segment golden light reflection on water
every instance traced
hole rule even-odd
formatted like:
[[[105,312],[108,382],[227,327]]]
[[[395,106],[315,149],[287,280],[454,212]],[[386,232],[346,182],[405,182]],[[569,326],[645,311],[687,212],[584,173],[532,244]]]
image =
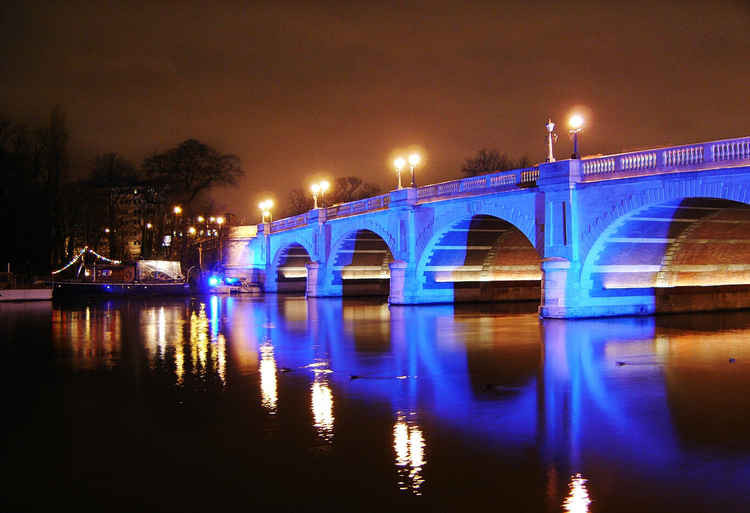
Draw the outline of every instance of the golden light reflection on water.
[[[571,476],[571,481],[569,485],[569,493],[562,505],[566,513],[589,513],[589,505],[591,502],[586,485],[587,479],[583,478],[580,473],[578,473]]]
[[[193,374],[197,376],[205,375],[208,350],[208,342],[209,324],[205,309],[205,303],[201,303],[197,314],[193,311],[190,317],[190,340],[191,354],[193,365]]]
[[[416,495],[421,495],[420,489],[425,481],[422,475],[422,469],[426,462],[425,455],[425,439],[422,431],[412,418],[407,419],[404,414],[398,413],[393,431],[394,438],[395,462],[399,477],[398,485],[401,490],[407,490]]]
[[[52,340],[58,349],[70,352],[73,368],[78,370],[102,367],[109,369],[113,368],[121,350],[121,338],[122,322],[120,312],[115,310],[92,311],[91,307],[87,306],[82,310],[75,311],[54,310],[52,314]]]
[[[261,356],[260,367],[261,405],[272,415],[277,413],[277,403],[278,399],[277,392],[277,379],[276,372],[277,372],[273,346],[267,339],[260,347]]]
[[[220,331],[219,320],[214,316],[207,318],[206,303],[201,303],[191,310],[183,305],[177,306],[146,308],[140,311],[140,323],[143,343],[149,358],[150,368],[154,370],[168,364],[173,353],[175,380],[178,386],[185,385],[186,374],[191,374],[203,382],[217,377],[222,386],[226,386],[227,344],[224,334]],[[184,339],[183,328],[187,320],[188,340]],[[212,308],[216,308],[216,304],[212,304]]]
[[[334,429],[333,396],[327,377],[326,377],[330,370],[326,368],[314,368],[314,375],[315,376],[311,389],[311,405],[315,429],[320,437],[328,442],[332,442]]]

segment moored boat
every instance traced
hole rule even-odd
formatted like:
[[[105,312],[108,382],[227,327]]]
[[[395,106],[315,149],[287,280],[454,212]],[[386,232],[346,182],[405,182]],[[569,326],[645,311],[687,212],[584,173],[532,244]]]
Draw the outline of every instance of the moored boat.
[[[85,247],[68,265],[53,273],[52,298],[65,298],[99,296],[163,296],[186,295],[191,293],[191,287],[182,273],[180,262],[160,260],[142,260],[130,263],[124,263],[104,257]]]

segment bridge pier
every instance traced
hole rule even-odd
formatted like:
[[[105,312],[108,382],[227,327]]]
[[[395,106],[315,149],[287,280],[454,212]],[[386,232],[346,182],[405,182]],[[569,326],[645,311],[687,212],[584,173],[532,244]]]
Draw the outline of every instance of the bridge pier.
[[[317,262],[310,262],[305,265],[307,272],[306,289],[305,293],[307,297],[318,297],[319,284],[320,274],[320,264]]]

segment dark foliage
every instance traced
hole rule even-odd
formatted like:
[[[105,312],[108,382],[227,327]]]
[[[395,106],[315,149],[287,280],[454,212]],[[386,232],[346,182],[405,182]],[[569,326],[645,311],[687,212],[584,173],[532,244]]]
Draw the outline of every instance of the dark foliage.
[[[480,149],[475,157],[466,159],[461,170],[466,176],[473,176],[495,172],[524,168],[531,166],[531,161],[527,156],[523,156],[517,161],[511,158],[506,153],[500,154],[498,150],[492,149]]]

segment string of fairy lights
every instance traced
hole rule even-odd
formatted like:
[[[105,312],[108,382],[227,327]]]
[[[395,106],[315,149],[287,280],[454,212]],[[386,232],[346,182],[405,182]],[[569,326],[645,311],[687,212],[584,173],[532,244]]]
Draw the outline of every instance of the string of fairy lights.
[[[61,268],[51,273],[53,275],[59,274],[72,266],[82,258],[86,253],[90,253],[99,259],[107,263],[112,264],[119,264],[122,262],[119,260],[115,260],[111,259],[99,254],[95,251],[91,249],[86,245],[84,248],[80,250],[76,256],[67,264]]]

